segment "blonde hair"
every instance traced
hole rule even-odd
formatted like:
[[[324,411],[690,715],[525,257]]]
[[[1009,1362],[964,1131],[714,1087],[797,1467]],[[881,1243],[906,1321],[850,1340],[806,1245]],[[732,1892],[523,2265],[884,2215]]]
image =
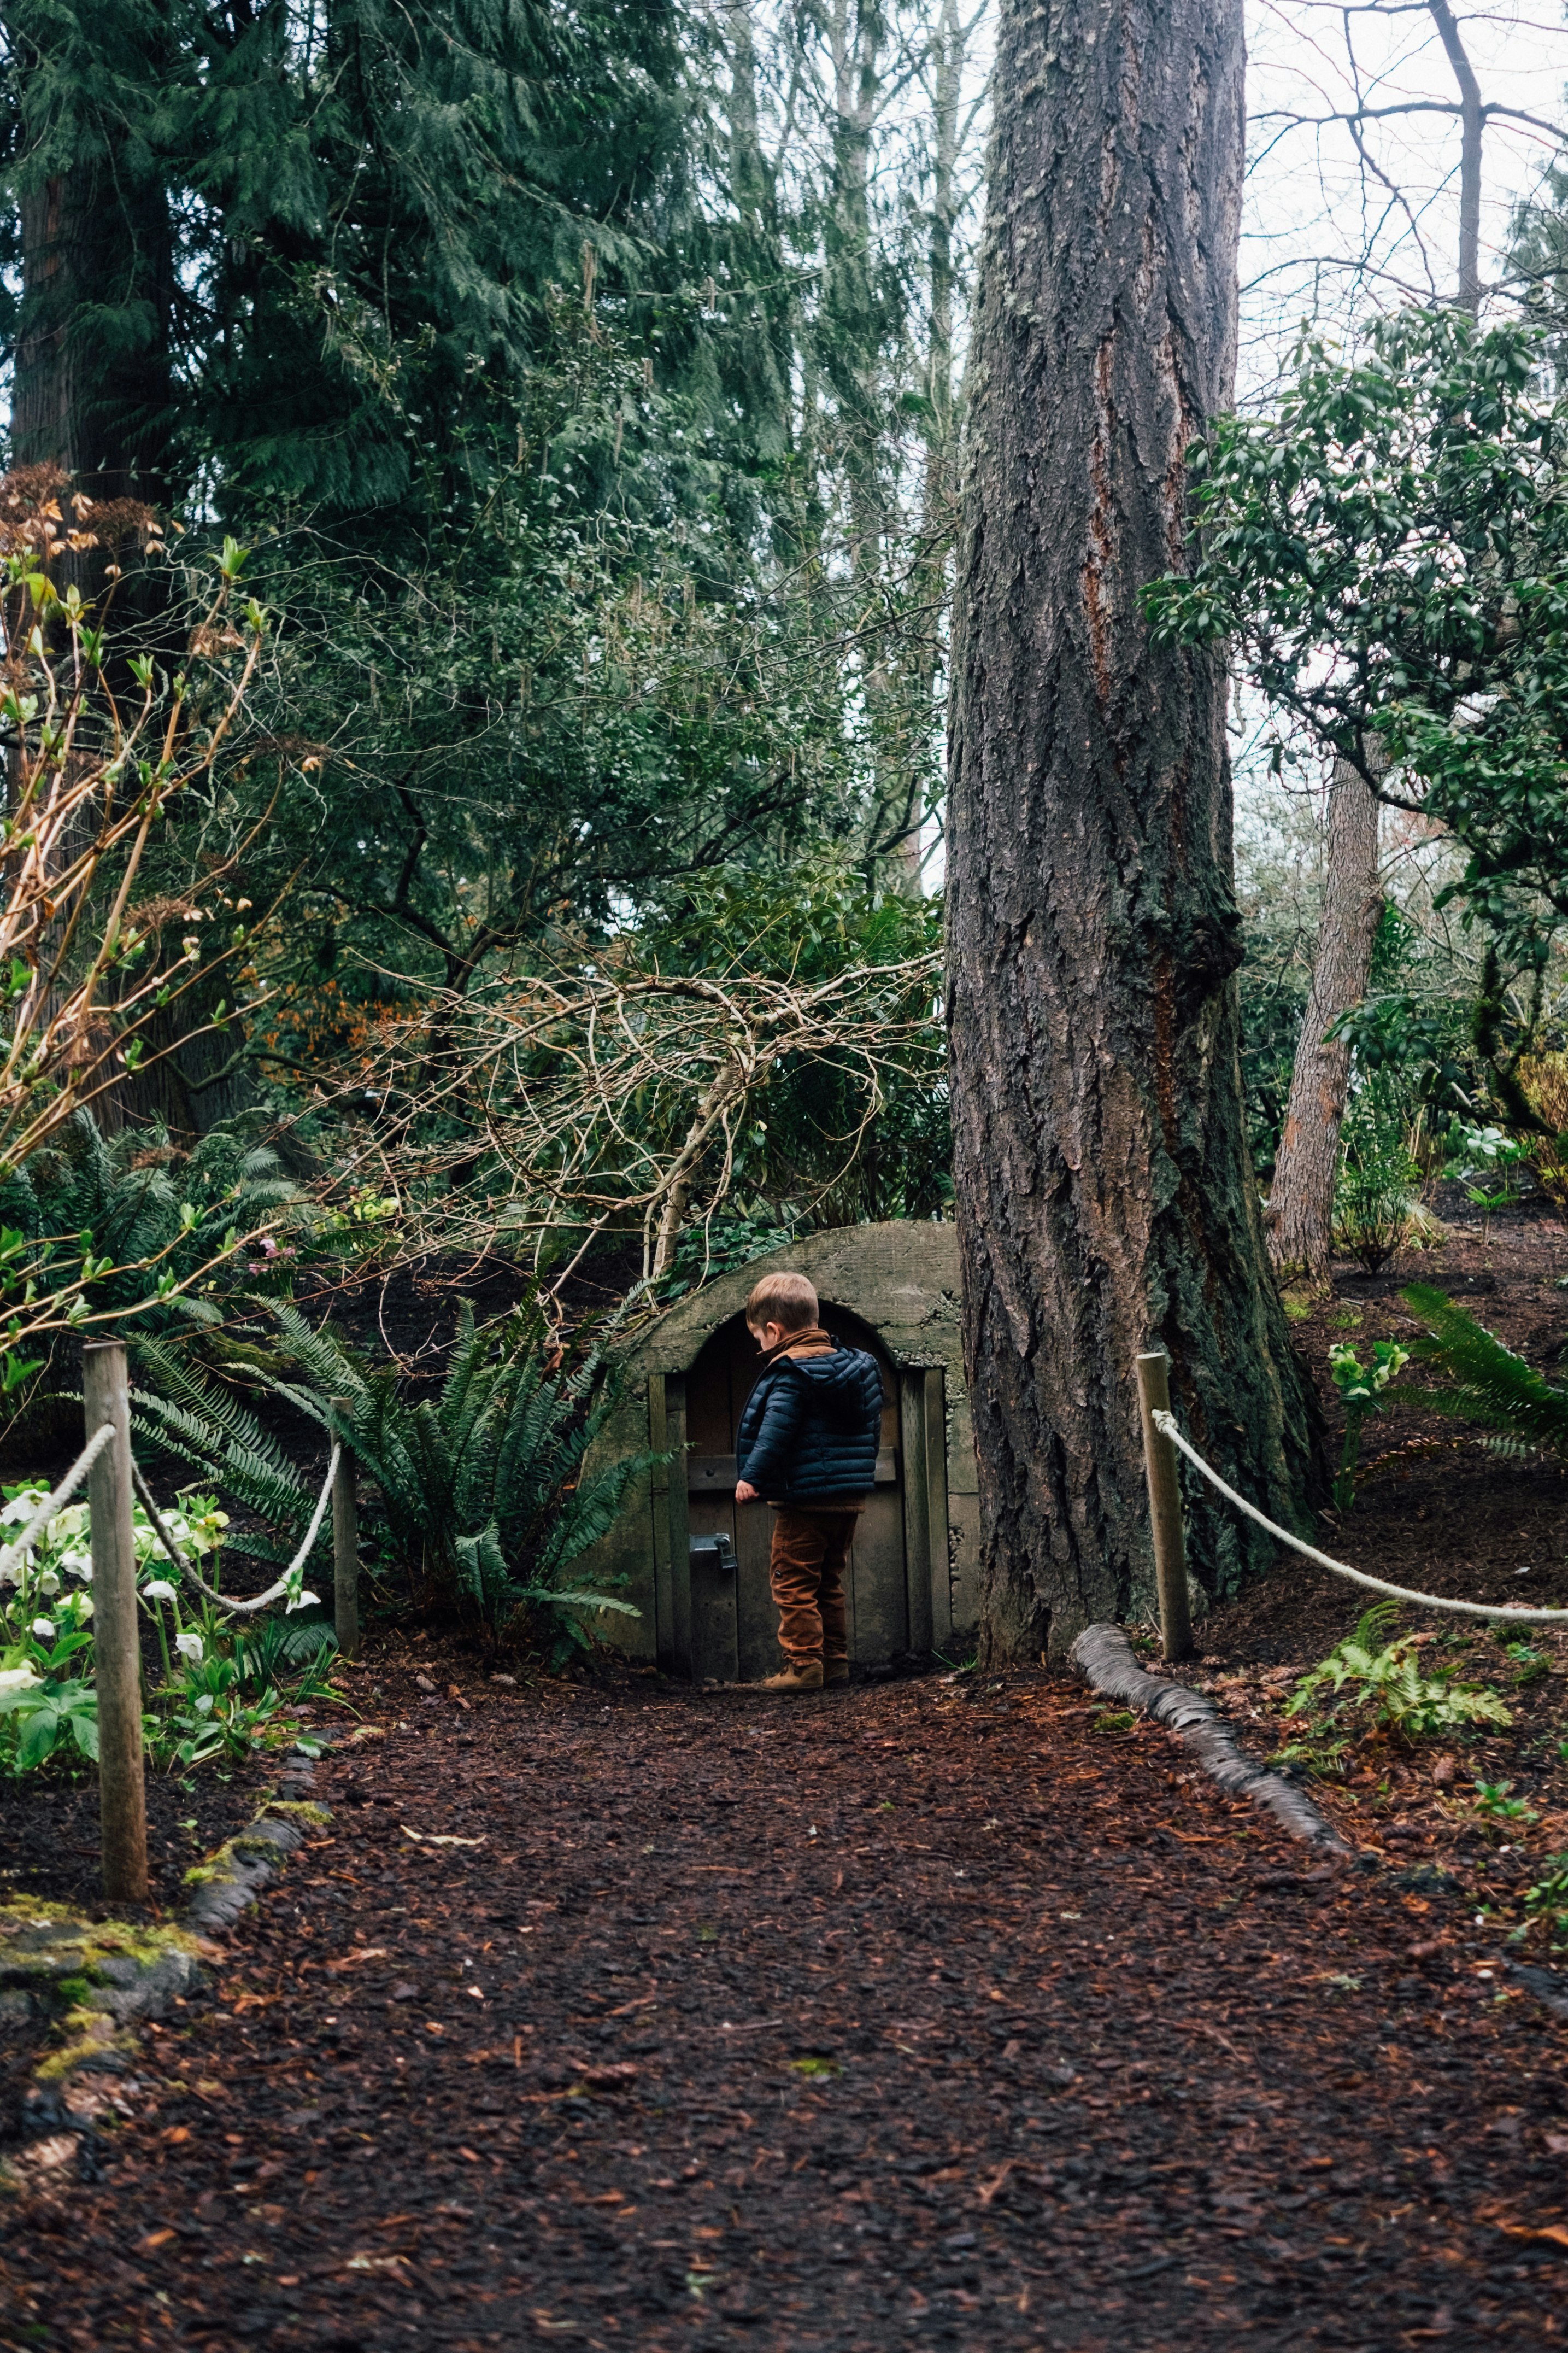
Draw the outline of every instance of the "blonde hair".
[[[748,1326],[759,1330],[768,1323],[776,1324],[786,1333],[805,1329],[818,1322],[819,1303],[815,1288],[805,1275],[793,1271],[783,1271],[764,1277],[752,1289],[746,1303],[745,1316]]]

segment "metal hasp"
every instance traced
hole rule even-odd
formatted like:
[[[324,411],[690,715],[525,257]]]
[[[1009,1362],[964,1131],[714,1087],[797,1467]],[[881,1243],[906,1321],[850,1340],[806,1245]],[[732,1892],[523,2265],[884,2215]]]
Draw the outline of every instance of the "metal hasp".
[[[704,1566],[721,1575],[734,1575],[740,1567],[734,1546],[728,1533],[721,1533],[715,1535],[691,1537],[688,1546],[692,1567]]]

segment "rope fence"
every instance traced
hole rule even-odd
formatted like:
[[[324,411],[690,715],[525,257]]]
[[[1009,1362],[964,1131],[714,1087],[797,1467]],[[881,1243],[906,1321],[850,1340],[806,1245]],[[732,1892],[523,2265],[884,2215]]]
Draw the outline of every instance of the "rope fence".
[[[203,1578],[193,1564],[181,1554],[165,1526],[139,1465],[132,1461],[133,1486],[163,1549],[185,1581],[210,1602],[234,1616],[251,1614],[289,1595],[291,1604],[304,1564],[315,1543],[332,1495],[342,1457],[341,1444],[334,1442],[325,1480],[304,1537],[294,1556],[278,1581],[256,1598],[239,1601],[221,1594]]]
[[[0,1550],[0,1582],[7,1579],[13,1570],[21,1567],[41,1532],[67,1504],[88,1474],[96,1460],[115,1435],[114,1425],[106,1422],[96,1431],[58,1483],[34,1513],[19,1535]]]
[[[1497,1623],[1540,1626],[1568,1624],[1568,1609],[1532,1609],[1506,1604],[1468,1601],[1405,1588],[1339,1561],[1273,1521],[1227,1482],[1183,1435],[1167,1403],[1168,1358],[1161,1350],[1139,1356],[1136,1367],[1144,1423],[1145,1461],[1152,1510],[1163,1655],[1171,1660],[1193,1655],[1185,1583],[1185,1557],[1175,1453],[1178,1450],[1215,1491],[1277,1541],[1321,1567],[1365,1589],[1406,1603]],[[1179,1587],[1179,1607],[1167,1607]]]
[[[180,1577],[208,1602],[232,1617],[251,1616],[280,1599],[298,1602],[301,1575],[331,1506],[333,1512],[334,1619],[340,1651],[352,1657],[358,1644],[357,1505],[352,1460],[334,1440],[324,1481],[301,1542],[282,1575],[265,1592],[244,1601],[224,1595],[205,1580],[173,1538],[131,1449],[129,1382],[125,1344],[105,1341],[88,1343],[83,1351],[83,1400],[90,1436],[79,1455],[16,1536],[0,1550],[0,1580],[21,1569],[42,1533],[87,1480],[92,1572],[103,1877],[106,1894],[115,1900],[146,1901],[148,1887],[142,1721],[141,1636],[132,1494],[139,1498],[159,1545]]]

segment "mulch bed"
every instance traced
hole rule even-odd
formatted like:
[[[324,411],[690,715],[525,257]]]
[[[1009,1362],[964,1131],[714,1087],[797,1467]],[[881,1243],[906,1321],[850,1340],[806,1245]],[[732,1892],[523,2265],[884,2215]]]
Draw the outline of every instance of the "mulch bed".
[[[1390,1630],[1423,1633],[1422,1659],[1500,1693],[1512,1711],[1514,1725],[1405,1746],[1380,1735],[1352,1745],[1341,1775],[1313,1781],[1313,1794],[1352,1842],[1448,1875],[1506,1931],[1522,1917],[1521,1898],[1545,1856],[1568,1850],[1568,1771],[1558,1747],[1568,1729],[1568,1630],[1513,1628],[1497,1641],[1484,1621],[1408,1607],[1396,1611]],[[1356,1506],[1345,1514],[1323,1514],[1316,1541],[1331,1555],[1405,1588],[1506,1606],[1568,1609],[1567,1471],[1543,1461],[1499,1457],[1454,1420],[1420,1410],[1417,1388],[1394,1387],[1386,1411],[1368,1423]],[[1436,1248],[1405,1254],[1395,1269],[1370,1279],[1347,1264],[1337,1267],[1332,1294],[1295,1324],[1295,1337],[1316,1375],[1337,1446],[1342,1425],[1327,1367],[1330,1344],[1349,1339],[1363,1356],[1373,1339],[1410,1340],[1416,1328],[1398,1293],[1413,1280],[1447,1291],[1502,1340],[1556,1379],[1568,1337],[1568,1233],[1539,1197],[1486,1219],[1447,1187],[1439,1199],[1449,1237]],[[1202,1664],[1183,1675],[1215,1694],[1260,1755],[1303,1736],[1303,1721],[1286,1717],[1297,1677],[1349,1632],[1375,1597],[1293,1556],[1281,1553],[1276,1573],[1201,1626]],[[1477,1806],[1478,1784],[1504,1785],[1536,1820],[1490,1819]]]
[[[146,1778],[150,1904],[142,1905],[109,1902],[103,1895],[97,1779],[34,1772],[22,1781],[0,1783],[0,1902],[26,1897],[70,1905],[91,1919],[117,1918],[137,1924],[178,1919],[184,1896],[184,1873],[254,1818],[262,1788],[277,1786],[282,1759],[246,1761],[216,1773],[210,1765],[184,1778],[150,1771]],[[37,2064],[47,2049],[41,2021],[36,2028],[0,2035],[0,2145]]]
[[[1503,1975],[1493,1937],[1387,1868],[1333,1870],[1186,1774],[1178,1751],[1152,1726],[1113,1732],[1079,1686],[1045,1677],[903,1683],[790,1702],[658,1685],[500,1687],[426,1644],[374,1661],[384,1738],[323,1760],[318,1777],[337,1817],[238,1930],[212,1990],[150,2038],[101,2185],[70,2181],[7,2227],[0,2287],[16,2345],[310,2348],[756,2345],[848,2353],[910,2342],[973,2348],[1365,2347],[1555,2342],[1568,2242],[1568,2097],[1562,2029]]]
[[[1476,1629],[1466,1672],[1508,1693],[1512,1728],[1403,1748],[1380,1735],[1314,1790],[1361,1856],[1335,1869],[1194,1774],[1175,1745],[1051,1676],[915,1680],[786,1703],[627,1678],[600,1685],[489,1682],[471,1653],[388,1634],[346,1679],[376,1737],[322,1759],[317,1783],[337,1816],[236,1931],[210,1989],[148,2035],[98,2183],[61,2168],[0,2247],[0,2341],[19,2347],[508,2348],[552,2339],[608,2348],[751,2343],[847,2353],[923,2341],[963,2348],[1390,2347],[1557,2342],[1568,2242],[1568,2031],[1512,1971],[1503,1939],[1539,1860],[1568,1843],[1568,1775],[1559,1756],[1568,1640],[1542,1633],[1523,1662]],[[1442,1593],[1568,1606],[1561,1472],[1502,1461],[1399,1397],[1368,1432],[1369,1477],[1324,1546],[1394,1580]],[[1435,1281],[1549,1370],[1568,1335],[1564,1229],[1535,1205],[1480,1222],[1372,1282],[1345,1269],[1296,1333],[1325,1387],[1329,1341],[1407,1333],[1398,1282]],[[1297,1560],[1200,1628],[1205,1683],[1260,1755],[1293,1733],[1282,1712],[1295,1677],[1354,1624],[1365,1598]],[[7,1792],[0,1863],[47,1894],[93,1873],[86,1797],[36,1784]],[[247,1787],[203,1778],[155,1799],[155,1848],[170,1868],[227,1830]],[[1477,1811],[1474,1782],[1510,1779],[1537,1820],[1515,1828]],[[1453,1622],[1408,1613],[1447,1659]]]

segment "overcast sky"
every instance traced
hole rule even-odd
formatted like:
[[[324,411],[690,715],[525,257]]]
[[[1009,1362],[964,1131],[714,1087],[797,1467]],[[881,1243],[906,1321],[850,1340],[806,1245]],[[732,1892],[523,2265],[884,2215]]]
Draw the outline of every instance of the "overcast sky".
[[[1412,300],[1453,298],[1457,272],[1459,126],[1456,116],[1434,111],[1375,116],[1373,110],[1456,104],[1457,80],[1424,0],[1345,9],[1326,0],[1248,0],[1249,162],[1243,250],[1242,393],[1258,396],[1283,360],[1300,322],[1310,314],[1342,323]],[[1552,128],[1565,119],[1563,89],[1568,80],[1568,24],[1551,0],[1469,12],[1455,0],[1455,18],[1486,105],[1505,110],[1488,120],[1483,151],[1482,281],[1498,276],[1515,206],[1538,193],[1558,148]],[[1361,108],[1372,117],[1357,127],[1332,119]]]

